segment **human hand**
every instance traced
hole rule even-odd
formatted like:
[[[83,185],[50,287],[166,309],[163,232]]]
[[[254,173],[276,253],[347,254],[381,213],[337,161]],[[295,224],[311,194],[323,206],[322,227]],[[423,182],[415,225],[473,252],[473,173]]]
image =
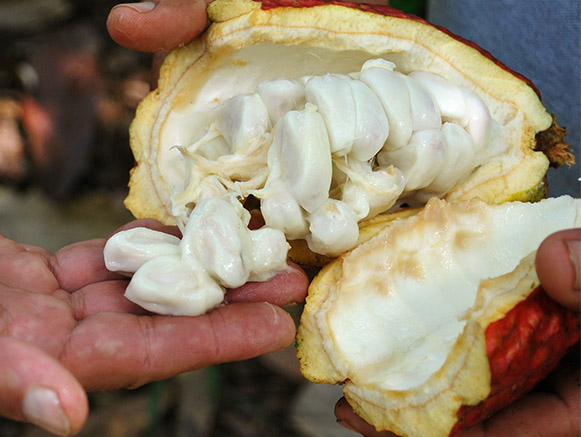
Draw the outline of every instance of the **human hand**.
[[[107,22],[107,28],[112,38],[120,45],[132,50],[155,53],[169,51],[192,40],[204,30],[208,23],[206,11],[207,4],[212,0],[156,0],[117,4],[110,12]]]
[[[56,434],[76,433],[82,428],[88,413],[86,391],[137,387],[150,381],[164,379],[176,374],[205,367],[217,363],[246,359],[284,348],[294,341],[295,325],[289,314],[277,306],[303,301],[308,283],[306,276],[298,268],[280,275],[265,283],[250,283],[226,293],[227,304],[199,318],[151,315],[122,296],[129,279],[106,270],[103,259],[104,239],[82,242],[68,246],[53,254],[40,248],[19,244],[0,236],[0,382],[0,416],[34,423]],[[157,222],[147,220],[134,222],[124,228],[140,225],[174,233],[176,229],[163,227]]]
[[[523,398],[481,423],[460,433],[460,437],[483,437],[505,435],[536,435],[549,436],[580,435],[581,423],[579,416],[581,405],[579,368],[577,363],[577,368],[563,367],[550,376],[539,386],[539,390],[532,391]],[[550,235],[539,247],[536,257],[536,269],[542,286],[546,293],[561,305],[577,311],[581,310],[581,229],[570,229]],[[367,437],[387,437],[395,435],[389,432],[379,432],[354,413],[350,405],[343,397],[336,403],[335,412],[338,423]]]
[[[207,5],[212,0],[155,0],[130,3],[121,3],[112,8],[107,19],[107,28],[112,39],[122,46],[132,50],[154,53],[151,83],[154,88],[156,86],[159,70],[165,56],[169,51],[192,40],[202,32],[208,24],[206,9]]]

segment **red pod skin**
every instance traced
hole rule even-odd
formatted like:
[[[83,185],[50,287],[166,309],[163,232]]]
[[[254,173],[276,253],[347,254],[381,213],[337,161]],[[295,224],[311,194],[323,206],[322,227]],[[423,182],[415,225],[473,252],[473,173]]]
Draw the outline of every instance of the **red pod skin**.
[[[458,421],[449,435],[453,435],[485,419],[497,411],[510,404],[528,392],[554,369],[565,354],[579,341],[580,333],[579,326],[580,320],[579,313],[565,308],[550,299],[541,288],[537,287],[527,298],[519,303],[502,318],[490,324],[485,333],[486,349],[491,371],[491,383],[490,396],[475,406],[462,406],[458,412]]]

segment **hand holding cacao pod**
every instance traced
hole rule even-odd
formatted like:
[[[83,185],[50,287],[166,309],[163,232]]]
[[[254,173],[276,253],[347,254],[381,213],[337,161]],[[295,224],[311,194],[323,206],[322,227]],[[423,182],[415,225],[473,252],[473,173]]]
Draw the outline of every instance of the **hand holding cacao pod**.
[[[0,317],[1,323],[0,348],[0,416],[35,424],[57,435],[73,435],[80,431],[87,419],[89,407],[86,391],[109,390],[138,386],[222,362],[241,360],[279,350],[293,343],[296,325],[287,312],[275,306],[284,306],[304,299],[307,279],[302,272],[295,270],[285,277],[277,277],[273,281],[250,284],[228,293],[228,305],[211,315],[195,318],[175,318],[152,315],[122,297],[128,280],[105,269],[102,256],[105,238],[79,242],[51,253],[39,247],[23,245],[0,236]],[[177,230],[152,221],[126,224],[123,230],[137,226],[150,228],[175,236]],[[3,424],[1,434],[6,435],[7,424]]]
[[[462,436],[490,436],[534,433],[545,436],[576,435],[579,429],[579,420],[577,415],[571,413],[579,410],[579,373],[576,358],[572,356],[568,362],[564,362],[553,375],[522,399],[518,400],[505,411],[501,410],[491,417],[460,434]],[[581,229],[572,229],[551,234],[540,246],[536,258],[536,267],[540,277],[541,285],[550,297],[560,304],[574,311],[579,311],[581,306],[579,288],[581,258]],[[334,408],[339,423],[368,437],[386,437],[394,434],[386,432],[379,432],[356,415],[343,397]]]
[[[455,411],[472,414],[469,405],[485,400],[487,392],[469,400],[433,402],[432,419],[405,400],[398,401],[368,388],[361,372],[333,375],[354,356],[347,347],[340,358],[342,345],[335,341],[341,331],[351,335],[357,350],[362,344],[339,323],[329,330],[320,327],[322,304],[337,298],[324,289],[346,285],[336,269],[344,260],[364,268],[351,271],[351,279],[365,273],[374,257],[364,254],[369,249],[380,255],[384,254],[366,239],[382,234],[389,215],[377,220],[372,216],[402,202],[414,204],[435,195],[460,206],[445,206],[433,201],[411,224],[439,214],[463,217],[465,212],[488,210],[483,204],[459,202],[476,197],[495,203],[517,200],[538,200],[546,193],[543,178],[549,164],[569,155],[561,140],[563,132],[546,111],[530,83],[492,60],[490,55],[422,21],[388,9],[311,3],[298,9],[267,3],[217,1],[209,6],[213,24],[203,38],[172,54],[165,63],[159,90],[144,102],[133,128],[133,146],[139,164],[132,176],[132,191],[127,204],[136,215],[152,215],[166,221],[185,221],[200,200],[233,192],[243,198],[253,195],[262,201],[261,210],[268,225],[282,229],[289,239],[299,239],[290,255],[305,264],[324,264],[347,248],[360,244],[352,253],[363,254],[359,260],[348,254],[326,267],[313,284],[299,333],[299,352],[305,376],[317,381],[349,383],[350,402],[357,406],[357,412],[378,427],[411,435],[430,429],[445,416],[441,434],[455,429]],[[388,128],[375,129],[387,137],[380,150],[355,144],[362,135],[344,135],[339,132],[372,124],[370,115],[353,124],[354,117],[343,115],[364,113],[373,103],[357,106],[363,97],[346,98],[363,85],[369,88],[385,111]],[[486,282],[479,296],[492,295],[523,273],[534,285],[530,255],[515,274]],[[461,137],[469,138],[467,150],[481,158],[462,172],[450,175],[450,170],[473,160],[472,155],[449,151],[448,144],[462,144]],[[435,385],[458,382],[455,376],[446,382],[438,378],[425,388],[429,394],[440,395]],[[533,288],[513,285],[521,299],[508,298],[514,302],[526,301]],[[268,98],[268,90],[284,88],[289,98]],[[400,109],[438,107],[440,121],[428,110]],[[460,345],[447,361],[458,365]],[[467,382],[483,375],[468,368]],[[353,231],[352,218],[369,224]],[[274,118],[275,102],[288,107]],[[464,245],[476,244],[461,234],[454,234]],[[404,323],[410,323],[422,310],[416,307]],[[174,159],[186,160],[185,174]],[[495,309],[485,328],[499,317]],[[566,325],[575,325],[575,317],[568,314]],[[473,391],[472,387],[462,387],[462,396]],[[379,361],[364,364],[379,370]],[[329,229],[341,238],[327,238]],[[563,212],[575,210],[577,206],[564,206]],[[325,153],[332,155],[331,171]],[[258,147],[251,136],[258,131]],[[537,207],[522,212],[535,215]],[[503,307],[502,298],[491,307]],[[385,98],[404,90],[396,99]],[[346,92],[329,93],[325,87]],[[402,210],[395,217],[415,212]],[[287,210],[282,220],[275,213]],[[575,220],[563,226],[579,226]],[[392,112],[389,104],[399,102]],[[435,269],[434,280],[442,271]],[[511,312],[501,308],[500,315]],[[310,153],[312,158],[299,161]]]

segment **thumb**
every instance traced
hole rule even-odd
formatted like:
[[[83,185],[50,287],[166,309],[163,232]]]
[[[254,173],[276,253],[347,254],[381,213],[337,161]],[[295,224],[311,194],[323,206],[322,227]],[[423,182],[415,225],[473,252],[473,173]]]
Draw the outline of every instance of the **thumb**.
[[[54,434],[61,435],[70,435],[79,431],[87,418],[88,410],[88,403],[86,393],[80,384],[66,368],[54,358],[39,348],[35,346],[7,336],[0,336],[0,405],[0,415],[10,419],[32,423]]]
[[[192,40],[202,32],[208,23],[206,11],[206,7],[210,0],[156,0],[139,2],[118,4],[110,11],[107,21],[107,26],[110,36],[120,45],[133,50],[148,52],[162,52],[171,50]]]
[[[545,239],[540,246],[536,255],[536,269],[542,286],[546,293],[556,301],[565,307],[579,311],[581,307],[581,229],[577,228],[556,232]]]

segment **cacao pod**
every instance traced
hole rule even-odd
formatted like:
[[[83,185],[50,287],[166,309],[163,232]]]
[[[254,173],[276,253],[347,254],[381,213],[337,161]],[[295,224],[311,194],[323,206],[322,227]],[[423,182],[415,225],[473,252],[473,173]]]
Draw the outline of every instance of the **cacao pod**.
[[[126,206],[138,217],[154,217],[166,223],[183,224],[192,208],[202,199],[234,192],[242,198],[260,198],[267,224],[282,229],[297,248],[290,256],[303,264],[323,264],[336,255],[356,242],[354,224],[402,204],[417,206],[433,195],[453,201],[478,197],[493,203],[515,200],[538,200],[546,193],[545,175],[552,156],[564,157],[563,130],[556,125],[530,82],[497,62],[489,53],[420,19],[386,7],[320,2],[261,3],[249,0],[218,0],[209,5],[210,28],[199,38],[169,55],[161,70],[159,87],[141,103],[131,130],[131,144],[138,164],[132,173]],[[316,223],[334,220],[338,224],[334,235],[325,234]],[[541,140],[543,152],[537,150],[537,139]]]
[[[313,382],[343,384],[345,397],[359,415],[380,430],[389,430],[401,436],[447,436],[474,424],[523,395],[552,370],[563,356],[579,339],[579,315],[551,301],[540,288],[534,265],[535,250],[547,235],[557,230],[580,226],[581,201],[564,196],[535,203],[510,202],[500,205],[488,205],[478,200],[453,203],[432,199],[423,210],[407,218],[383,219],[383,223],[370,226],[365,234],[368,240],[325,266],[311,284],[297,334],[297,348],[303,374]]]
[[[355,411],[374,426],[404,435],[447,435],[466,427],[514,399],[547,374],[567,348],[578,340],[578,316],[546,300],[535,275],[532,252],[550,231],[578,225],[579,202],[565,197],[528,205],[546,196],[545,175],[548,167],[573,160],[554,117],[547,112],[534,85],[473,44],[423,20],[386,7],[326,1],[216,0],[209,5],[210,27],[193,42],[170,53],[161,69],[159,85],[140,105],[131,128],[131,145],[138,165],[132,170],[127,206],[136,217],[150,217],[185,228],[195,206],[207,199],[235,195],[249,208],[259,209],[266,224],[283,232],[292,244],[290,258],[306,266],[325,266],[312,283],[296,341],[303,374],[314,382],[345,383],[345,394]]]

